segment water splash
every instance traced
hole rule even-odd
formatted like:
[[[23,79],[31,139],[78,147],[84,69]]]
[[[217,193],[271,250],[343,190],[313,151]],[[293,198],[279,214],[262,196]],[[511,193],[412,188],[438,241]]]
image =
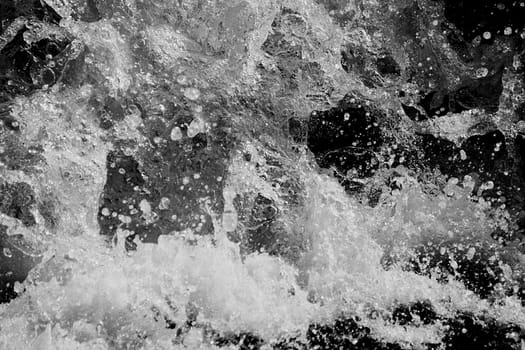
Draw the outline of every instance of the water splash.
[[[15,100],[13,113],[24,127],[24,138],[41,142],[45,161],[34,175],[10,170],[5,176],[30,182],[39,194],[54,192],[58,224],[54,229],[24,230],[25,237],[48,249],[26,282],[16,286],[21,295],[9,304],[0,306],[1,349],[142,349],[212,348],[215,334],[250,332],[270,342],[289,337],[303,337],[310,323],[328,322],[342,314],[356,316],[380,339],[417,347],[429,341],[440,342],[445,325],[400,326],[392,322],[392,305],[428,300],[439,316],[451,317],[459,311],[488,314],[498,320],[525,326],[525,311],[516,297],[501,295],[496,303],[481,299],[452,277],[446,284],[433,274],[426,276],[407,270],[404,265],[421,245],[440,243],[453,267],[455,256],[447,247],[462,245],[469,248],[461,254],[473,258],[475,243],[489,244],[493,228],[505,228],[505,209],[487,214],[491,205],[480,198],[471,198],[467,180],[459,179],[428,189],[430,181],[421,181],[401,167],[377,173],[377,181],[392,177],[399,190],[386,189],[375,209],[347,195],[334,177],[321,173],[308,151],[294,149],[279,131],[279,118],[289,113],[303,117],[314,108],[325,107],[352,88],[366,95],[372,94],[357,77],[342,75],[338,54],[344,40],[342,30],[333,23],[321,5],[308,1],[270,1],[208,2],[202,7],[190,0],[176,9],[170,1],[154,1],[141,18],[138,3],[128,2],[122,12],[131,11],[131,18],[119,17],[88,24],[66,19],[60,24],[82,40],[90,51],[85,60],[100,87],[86,83],[69,91],[57,88]],[[180,91],[169,97],[179,103],[214,103],[214,93],[231,100],[229,114],[236,140],[223,193],[224,211],[207,210],[214,220],[214,237],[202,237],[190,229],[160,237],[158,244],[135,243],[136,251],[128,252],[124,244],[129,233],[119,229],[111,247],[99,234],[96,219],[107,153],[114,145],[98,127],[94,111],[89,108],[91,96],[150,93],[147,89],[159,83],[156,68],[163,78],[177,82]],[[248,250],[242,243],[251,228],[242,213],[259,195],[271,201],[278,221],[271,232],[286,245],[270,252]],[[323,73],[319,79],[297,78],[297,89],[288,92],[285,84],[257,71],[259,64],[271,71],[310,67],[301,60],[317,63]],[[279,32],[292,48],[300,45],[303,51],[297,61],[283,59],[268,48],[266,54],[262,50],[274,22],[282,24]],[[147,144],[139,111],[132,109],[111,133],[116,138]],[[466,135],[470,119],[478,110],[459,114],[429,126],[447,134],[456,141]],[[202,107],[191,106],[195,113],[186,130],[189,138],[212,129],[202,115]],[[239,101],[242,94],[271,101],[273,109],[283,114],[270,116]],[[512,281],[513,262],[519,271],[524,259],[509,248],[497,253],[511,256],[500,265]],[[144,221],[155,222],[155,209],[147,200],[139,205]],[[174,143],[185,139],[180,127],[172,127],[168,136]],[[370,48],[372,39],[358,27],[355,41],[362,41]],[[166,106],[153,100],[154,115],[163,115]],[[172,200],[162,201],[159,210],[185,204]],[[327,99],[324,89],[332,85],[335,90]],[[390,104],[383,95],[376,98],[388,108]],[[385,255],[393,256],[391,265],[385,268]],[[65,7],[61,13],[65,16],[73,9]],[[145,29],[135,37],[135,28]],[[151,58],[158,66],[148,65]]]

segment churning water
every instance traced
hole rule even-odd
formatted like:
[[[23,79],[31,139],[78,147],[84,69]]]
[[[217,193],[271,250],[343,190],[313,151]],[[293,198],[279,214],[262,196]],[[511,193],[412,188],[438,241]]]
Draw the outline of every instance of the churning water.
[[[516,293],[507,292],[520,282],[524,259],[515,244],[498,245],[490,235],[496,231],[509,232],[509,214],[504,206],[496,207],[482,195],[493,186],[489,181],[477,185],[472,176],[456,178],[426,171],[425,176],[385,155],[396,150],[389,146],[378,152],[379,169],[361,182],[381,190],[374,206],[362,196],[348,193],[330,169],[321,169],[305,143],[292,140],[285,129],[290,116],[305,121],[313,110],[329,110],[350,91],[358,92],[387,112],[379,122],[393,141],[405,142],[415,126],[401,119],[389,119],[395,107],[390,92],[403,87],[393,84],[370,90],[359,76],[345,71],[340,62],[340,49],[349,43],[376,50],[366,24],[377,20],[375,12],[380,6],[402,6],[393,1],[386,5],[370,1],[349,1],[346,6],[356,19],[345,27],[335,24],[328,7],[313,0],[176,1],[167,0],[99,2],[98,9],[83,9],[97,20],[83,21],[73,15],[81,1],[46,1],[62,18],[58,29],[43,27],[35,31],[44,36],[65,30],[73,37],[70,50],[82,52],[86,74],[72,85],[63,81],[12,101],[11,114],[20,125],[20,142],[27,147],[39,144],[41,160],[31,171],[7,166],[1,169],[5,181],[29,183],[38,197],[48,196],[55,210],[55,225],[47,225],[42,208],[33,211],[37,223],[29,228],[6,216],[3,221],[11,234],[23,235],[25,242],[13,245],[38,261],[24,282],[15,284],[16,298],[0,307],[0,349],[207,349],[240,347],[239,342],[223,340],[243,334],[258,337],[257,348],[271,348],[286,339],[307,343],[307,331],[312,324],[330,324],[342,317],[355,319],[381,342],[398,344],[403,348],[424,348],[429,344],[441,344],[449,326],[445,321],[459,314],[477,315],[525,328],[525,311]],[[107,155],[118,150],[137,159],[146,182],[158,173],[155,198],[125,202],[125,210],[117,210],[102,200],[111,163]],[[464,280],[451,277],[462,262],[482,259],[503,270],[501,284],[487,297],[474,293]],[[397,305],[430,304],[437,321],[401,324],[392,316]],[[126,107],[110,128],[101,128],[96,101],[104,101],[107,95],[137,102]],[[467,136],[466,127],[453,122],[455,116],[468,124],[473,112],[460,112],[441,122],[417,127],[436,128],[456,142]],[[174,149],[171,145],[194,140],[208,134],[206,154],[219,154],[203,160],[183,147]],[[145,225],[163,226],[156,244],[132,235],[134,219]],[[452,269],[449,277],[430,269],[424,274],[426,260],[417,260],[427,247],[427,260],[444,260]],[[287,53],[277,53],[270,39],[273,34],[288,42]],[[100,234],[105,218],[117,221],[110,237]],[[183,106],[186,120],[179,124],[165,115],[181,113],[176,106]],[[155,171],[146,170],[158,150],[162,155]],[[196,225],[181,225],[181,218],[195,217]],[[263,213],[254,213],[254,203],[262,202]],[[187,190],[193,197],[177,197],[172,194]],[[285,74],[294,74],[294,86],[290,86]],[[168,210],[174,210],[166,221],[162,215]],[[216,135],[225,142],[211,142]]]

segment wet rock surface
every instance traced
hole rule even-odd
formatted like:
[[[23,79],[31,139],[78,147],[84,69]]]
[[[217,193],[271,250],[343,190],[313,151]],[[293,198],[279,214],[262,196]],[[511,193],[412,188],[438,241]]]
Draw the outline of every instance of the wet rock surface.
[[[16,291],[15,287],[15,283],[21,283],[26,279],[29,273],[42,259],[41,255],[35,247],[28,246],[23,237],[14,235],[8,235],[6,226],[0,225],[0,303],[5,303],[10,301],[16,297],[20,290]]]
[[[17,219],[27,226],[31,226],[35,224],[35,219],[31,211],[32,208],[35,204],[34,194],[30,186],[25,183],[17,183],[11,184],[5,183],[0,185],[0,190],[3,196],[0,202],[0,212]]]
[[[143,131],[150,143],[142,146],[135,158],[120,152],[109,153],[107,160],[108,175],[99,214],[99,220],[103,234],[112,236],[118,228],[128,229],[131,241],[136,236],[147,242],[156,242],[159,235],[191,229],[200,234],[211,234],[213,231],[210,213],[220,211],[222,207],[222,187],[226,176],[227,164],[231,147],[231,138],[224,131],[228,126],[219,114],[213,131],[207,132],[205,126],[195,126],[196,122],[205,123],[193,118],[188,109],[172,111],[163,118],[145,116],[147,120]],[[177,130],[180,135],[173,135]]]
[[[1,41],[0,48],[0,79],[1,84],[0,97],[2,103],[6,102],[18,95],[28,94],[44,87],[50,87],[62,78],[64,72],[72,73],[69,68],[82,50],[82,46],[78,41],[74,42],[74,38],[58,25],[61,18],[54,9],[42,1],[7,1],[2,4],[2,14],[0,18],[2,25],[0,32]]]
[[[379,125],[380,121],[385,118],[383,113],[372,105],[370,101],[357,98],[352,95],[346,95],[337,107],[324,111],[313,111],[307,122],[302,122],[295,119],[289,119],[289,130],[296,142],[305,142],[311,152],[315,155],[317,163],[323,168],[333,169],[334,173],[345,187],[350,191],[360,187],[358,183],[351,181],[352,177],[360,178],[372,176],[379,163],[376,155],[383,143],[383,139]]]
[[[448,326],[443,338],[444,348],[449,349],[477,348],[484,349],[516,349],[521,346],[520,339],[523,335],[523,330],[517,326],[510,324],[504,325],[489,319],[478,319],[472,315],[462,314],[453,319],[445,320],[439,320],[432,315],[427,314],[420,317],[419,312],[413,310],[419,308],[421,304],[411,307],[413,313],[417,315],[426,324],[442,321]],[[321,325],[315,324],[309,327],[306,341],[299,341],[292,339],[283,340],[271,346],[275,350],[325,349],[343,348],[348,349],[404,349],[401,345],[378,341],[371,336],[369,328],[360,325],[355,319],[341,317],[332,324]],[[221,347],[233,344],[242,349],[260,349],[263,344],[262,340],[251,334],[219,336],[214,344]],[[412,320],[412,313],[397,309],[393,313],[394,319],[402,324],[406,324],[407,315]],[[429,343],[424,345],[425,349],[435,349],[441,345]]]

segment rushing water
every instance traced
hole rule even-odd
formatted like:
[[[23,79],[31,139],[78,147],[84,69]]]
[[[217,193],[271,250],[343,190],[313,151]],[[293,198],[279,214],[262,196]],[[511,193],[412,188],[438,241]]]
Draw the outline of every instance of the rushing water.
[[[80,1],[47,1],[63,18],[59,26],[76,38],[71,45],[83,47],[88,74],[74,84],[59,83],[13,101],[12,114],[20,124],[22,144],[42,146],[43,163],[28,171],[2,167],[2,177],[11,182],[24,181],[40,196],[49,195],[57,213],[56,225],[50,229],[41,213],[35,213],[36,226],[28,228],[7,217],[2,220],[12,234],[22,234],[39,261],[25,281],[14,286],[20,296],[0,307],[0,349],[217,349],[216,334],[254,334],[269,348],[283,339],[305,339],[310,324],[329,324],[339,317],[352,317],[368,328],[375,339],[414,349],[430,343],[440,344],[448,326],[444,322],[399,324],[391,318],[395,306],[427,301],[442,321],[459,313],[488,316],[496,321],[525,327],[525,311],[518,297],[503,290],[517,281],[524,258],[512,244],[499,248],[490,235],[496,230],[508,231],[508,211],[483,199],[483,191],[491,188],[490,181],[476,187],[478,194],[472,196],[473,178],[447,178],[437,173],[423,177],[403,165],[393,165],[383,153],[382,166],[366,183],[383,185],[386,178],[396,184],[395,189],[384,190],[374,207],[358,196],[349,195],[330,171],[320,169],[306,144],[293,142],[282,129],[290,116],[305,120],[312,111],[332,108],[348,91],[358,91],[390,111],[392,86],[368,90],[359,77],[345,72],[339,61],[341,46],[358,43],[373,50],[374,40],[362,24],[375,21],[372,13],[381,5],[374,2],[348,1],[347,9],[360,19],[343,29],[335,23],[326,7],[311,0],[196,1],[188,0],[117,1],[98,4],[99,19],[89,22],[70,17]],[[182,141],[206,134],[225,133],[229,145],[209,143],[225,159],[193,173],[185,171],[179,182],[161,178],[160,205],[147,200],[136,203],[132,213],[113,213],[101,203],[107,176],[107,156],[116,149],[147,163],[147,152]],[[445,282],[442,275],[416,273],[407,266],[422,247],[437,247],[434,252],[457,269],[456,260],[479,258],[494,262],[505,273],[502,289],[483,299],[454,277]],[[155,222],[167,207],[180,207],[181,215],[211,218],[211,234],[202,234],[203,227],[162,224],[165,231],[154,244],[134,239],[135,250],[126,246],[129,229],[120,224],[110,239],[100,234],[102,217],[112,217],[124,224],[139,216],[142,223]],[[153,119],[142,119],[138,108],[125,108],[124,117],[107,130],[100,127],[94,100],[103,100],[107,96],[121,96],[141,103],[155,118],[172,105],[183,105],[192,113],[182,130],[168,120],[152,138]],[[257,195],[270,200],[275,219],[270,228],[272,240],[280,243],[253,250],[253,224],[248,217]],[[281,57],[281,63],[262,50],[278,18],[282,37],[303,50],[300,58]],[[470,112],[464,112],[440,123],[418,126],[438,129],[456,141],[467,135],[452,118],[461,114],[468,125]],[[194,200],[182,200],[162,192],[165,187],[182,185],[203,196]],[[404,121],[397,122],[391,137],[402,139],[414,128]],[[296,86],[291,89],[279,74],[298,66]],[[160,158],[176,169],[182,167],[176,158]],[[511,134],[511,127],[500,121],[501,127]],[[323,72],[322,78],[313,78],[316,69]],[[312,73],[304,62],[315,63]]]

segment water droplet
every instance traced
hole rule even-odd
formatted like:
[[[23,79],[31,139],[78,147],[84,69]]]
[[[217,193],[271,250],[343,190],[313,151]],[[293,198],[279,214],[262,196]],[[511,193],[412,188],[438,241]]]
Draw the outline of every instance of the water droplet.
[[[154,136],[153,141],[155,144],[159,144],[162,143],[163,139],[160,137],[155,137]]]
[[[482,67],[478,69],[477,69],[475,74],[476,78],[482,78],[487,76],[489,72],[487,68],[483,67]]]
[[[189,81],[187,77],[186,76],[181,74],[177,78],[177,83],[181,85],[187,85]]]
[[[175,127],[171,130],[170,137],[172,141],[178,141],[182,139],[183,135],[181,130],[179,127]]]
[[[149,202],[145,199],[143,199],[139,204],[140,209],[143,213],[143,214],[147,215],[151,213],[151,206]]]
[[[100,322],[98,325],[97,323],[96,330],[98,336],[102,335],[103,330],[103,326]]]
[[[4,256],[8,257],[6,258],[11,258],[12,256],[12,252],[9,248],[5,247],[4,246],[3,251]]]
[[[187,133],[188,137],[192,138],[198,134],[204,132],[205,132],[205,123],[203,119],[196,117],[190,124],[188,128]]]
[[[170,203],[170,199],[166,197],[162,197],[160,201],[159,206],[158,206],[160,210],[165,210],[169,209]]]
[[[184,96],[188,99],[194,101],[200,98],[200,92],[198,89],[194,88],[188,88],[184,90]]]
[[[466,256],[468,260],[472,260],[473,259],[476,252],[476,249],[473,247],[472,247],[468,249]]]

